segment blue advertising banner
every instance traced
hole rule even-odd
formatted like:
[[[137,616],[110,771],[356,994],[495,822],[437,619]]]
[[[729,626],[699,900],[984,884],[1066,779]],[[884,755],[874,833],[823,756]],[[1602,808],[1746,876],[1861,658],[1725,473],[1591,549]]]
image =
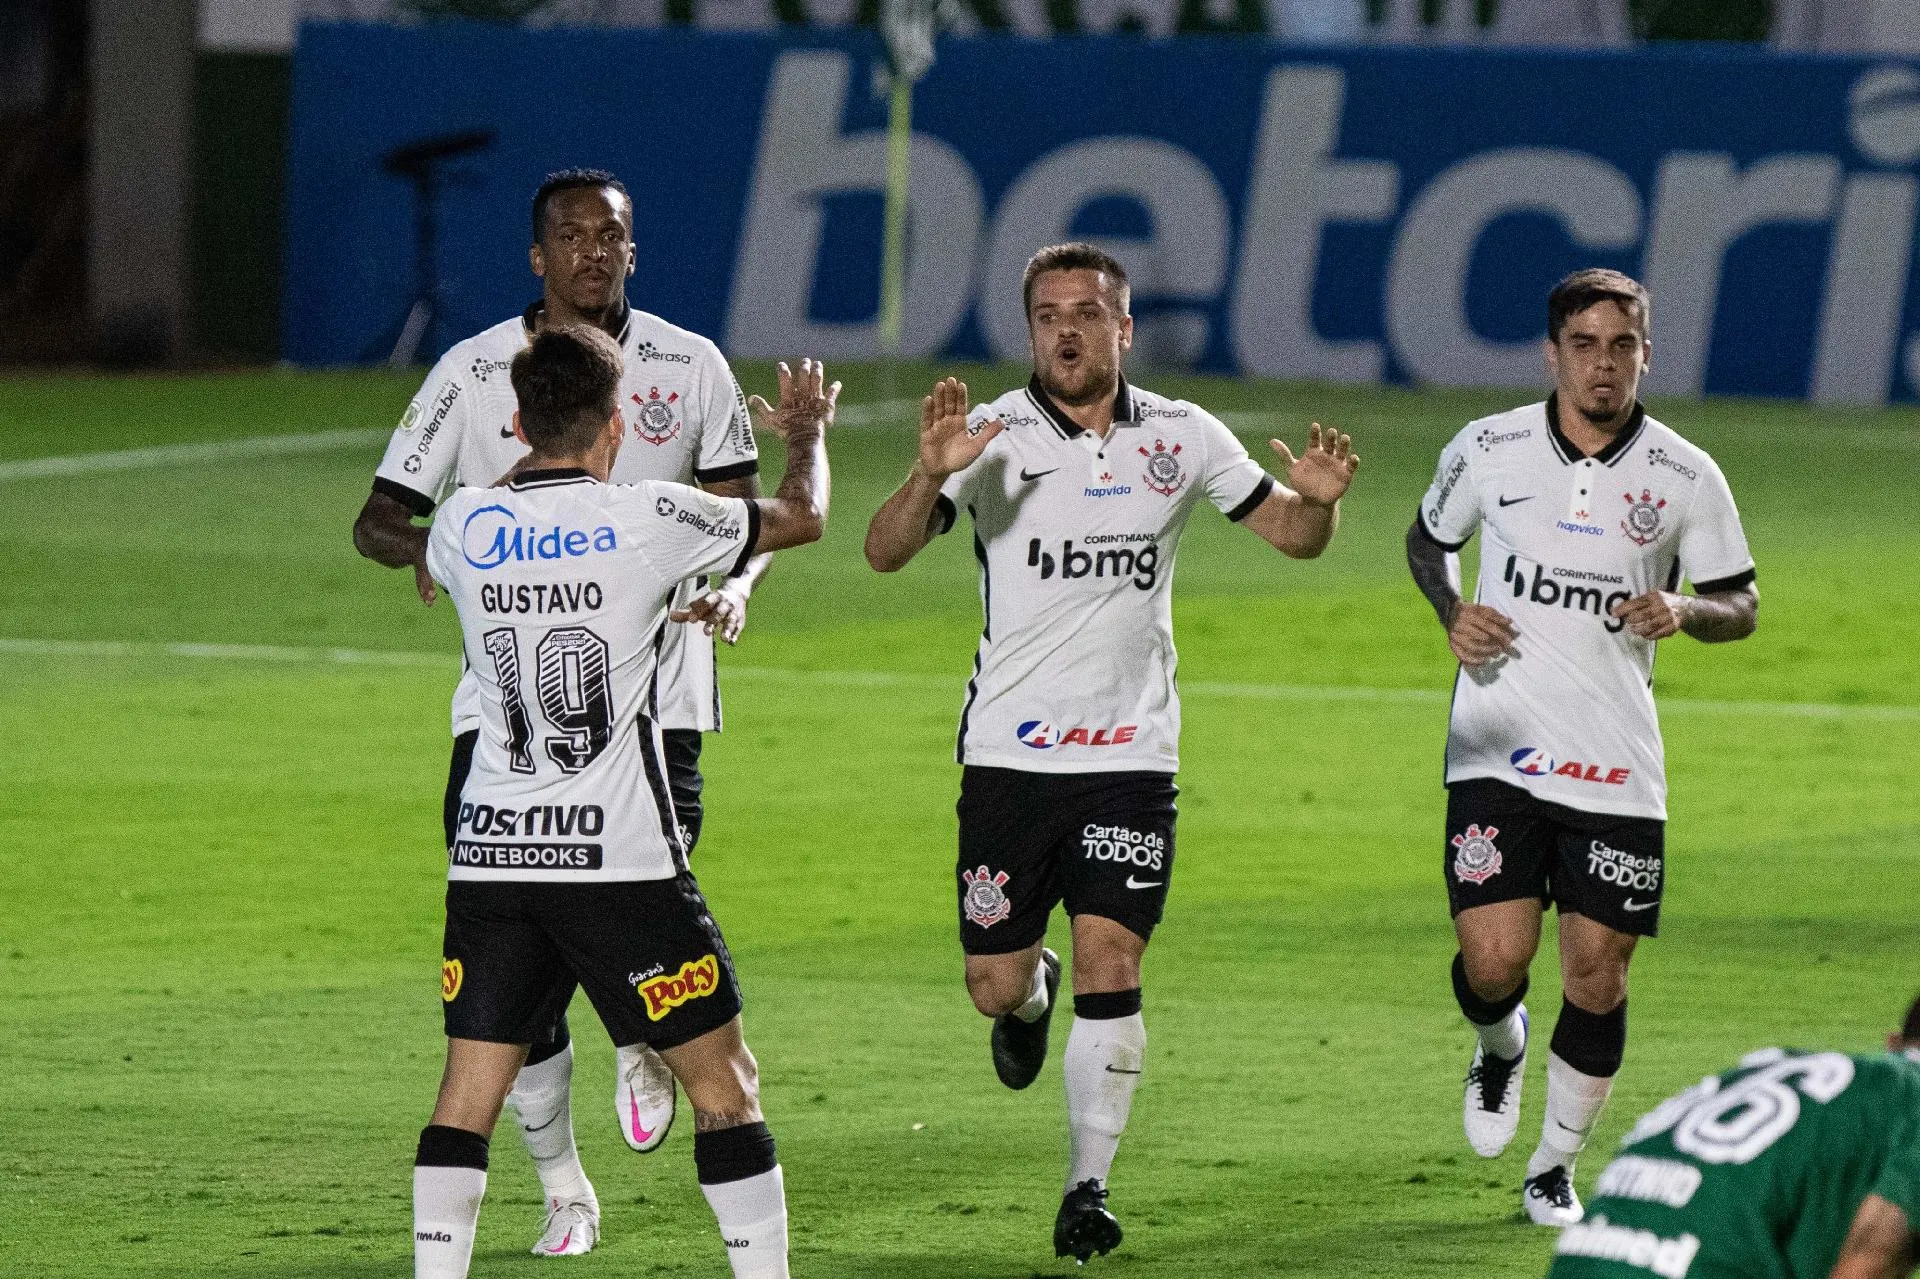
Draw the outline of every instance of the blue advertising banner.
[[[1683,49],[1613,53],[1291,48],[1259,41],[949,38],[916,97],[904,346],[909,354],[1024,359],[1019,270],[1035,247],[1067,238],[1094,239],[1124,261],[1134,282],[1139,355],[1156,363],[1279,377],[1440,385],[1525,385],[1539,381],[1546,290],[1577,265],[1617,266],[1642,278],[1654,295],[1653,389],[1870,403],[1915,398],[1920,382],[1920,313],[1912,283],[1920,129],[1920,70],[1906,63]],[[876,352],[885,102],[874,86],[880,46],[861,31],[779,37],[670,31],[521,30],[451,24],[417,28],[309,25],[296,50],[285,353],[299,363],[353,362],[388,344],[415,293],[413,191],[380,164],[391,149],[439,135],[489,129],[492,145],[449,163],[438,201],[436,265],[445,304],[422,355],[518,311],[538,293],[526,265],[529,196],[548,170],[587,164],[617,171],[634,193],[639,266],[629,294],[636,304],[713,337],[734,355],[866,356]]]

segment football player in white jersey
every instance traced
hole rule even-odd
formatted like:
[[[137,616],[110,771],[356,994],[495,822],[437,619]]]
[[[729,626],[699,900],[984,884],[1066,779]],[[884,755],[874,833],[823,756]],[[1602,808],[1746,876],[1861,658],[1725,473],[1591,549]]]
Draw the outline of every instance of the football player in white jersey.
[[[455,345],[437,363],[397,427],[353,531],[357,548],[383,565],[414,568],[421,599],[431,605],[435,589],[423,566],[428,531],[413,524],[457,485],[490,485],[526,452],[510,425],[516,402],[507,372],[512,359],[544,326],[588,322],[618,340],[626,359],[619,403],[630,430],[614,476],[620,481],[661,480],[697,484],[720,495],[749,498],[759,495],[757,452],[744,401],[723,356],[712,342],[627,305],[624,283],[635,267],[631,200],[619,180],[605,171],[575,169],[549,175],[533,197],[531,265],[543,284],[542,300],[520,315]],[[669,627],[662,643],[659,717],[666,744],[668,778],[690,853],[702,829],[701,733],[721,727],[712,636],[737,641],[744,623],[747,599],[772,560],[762,554],[708,588],[705,579],[689,579],[674,602],[689,624]],[[551,1034],[537,1038],[511,1101],[546,1191],[547,1219],[534,1253],[551,1256],[590,1250],[597,1236],[595,1197],[577,1157],[570,1111],[571,1049],[564,1011]],[[638,1152],[658,1148],[672,1123],[676,1096],[672,1075],[643,1044],[619,1059],[615,1105],[624,1138]],[[456,807],[479,727],[477,684],[469,671],[455,693],[445,821],[450,846]]]
[[[456,810],[446,905],[442,993],[449,1056],[434,1113],[419,1142],[413,1181],[417,1279],[462,1279],[468,1269],[485,1180],[490,1133],[532,1041],[550,1027],[577,986],[583,988],[617,1046],[652,1045],[684,1088],[695,1115],[694,1161],[737,1279],[785,1279],[788,1273],[783,1179],[757,1097],[757,1068],[741,1034],[739,991],[727,946],[688,867],[656,719],[659,641],[679,584],[694,575],[740,567],[755,554],[817,540],[825,523],[829,479],[822,437],[838,394],[812,362],[782,373],[779,410],[754,403],[786,442],[786,473],[771,500],[722,497],[671,482],[609,483],[628,425],[617,406],[622,352],[599,328],[548,326],[509,365],[519,407],[512,423],[533,450],[494,488],[461,487],[440,508],[430,534],[426,565],[459,610],[465,657],[476,679],[482,728]]]
[[[1061,962],[1043,943],[1051,908],[1063,901],[1072,926],[1074,1018],[1063,1059],[1071,1138],[1070,1168],[1054,1234],[1055,1254],[1084,1260],[1118,1245],[1122,1230],[1107,1205],[1107,1177],[1144,1063],[1140,960],[1163,910],[1173,867],[1179,720],[1170,602],[1174,555],[1188,516],[1202,498],[1291,557],[1316,557],[1329,542],[1357,462],[1347,437],[1316,427],[1300,459],[1275,439],[1289,484],[1276,484],[1217,419],[1198,406],[1129,386],[1120,367],[1133,338],[1126,275],[1118,262],[1090,244],[1043,248],[1026,266],[1023,288],[1035,369],[1029,385],[970,411],[966,386],[947,378],[924,400],[919,457],[908,479],[872,519],[865,552],[875,570],[897,571],[965,509],[973,524],[985,620],[960,726],[959,858],[956,881],[967,988],[978,1010],[994,1020],[991,1044],[994,1068],[1007,1087],[1026,1088],[1042,1069]]]
[[[1407,538],[1408,562],[1460,661],[1448,731],[1445,873],[1459,946],[1451,971],[1456,1000],[1479,1036],[1463,1096],[1469,1144],[1484,1157],[1500,1155],[1517,1130],[1529,1023],[1524,997],[1547,902],[1557,904],[1564,1001],[1553,1032],[1541,1141],[1528,1165],[1521,1197],[1532,1221],[1562,1227],[1583,1215],[1572,1181],[1575,1161],[1612,1087],[1625,1047],[1628,967],[1638,938],[1656,934],[1664,879],[1665,774],[1651,682],[1656,643],[1680,633],[1708,643],[1741,639],[1755,631],[1757,606],[1754,567],[1728,485],[1709,455],[1645,413],[1636,390],[1650,358],[1649,298],[1643,286],[1618,272],[1594,269],[1567,276],[1550,294],[1545,358],[1556,388],[1546,401],[1471,423],[1449,443]],[[1478,531],[1482,537],[1475,600],[1461,598],[1457,552]]]

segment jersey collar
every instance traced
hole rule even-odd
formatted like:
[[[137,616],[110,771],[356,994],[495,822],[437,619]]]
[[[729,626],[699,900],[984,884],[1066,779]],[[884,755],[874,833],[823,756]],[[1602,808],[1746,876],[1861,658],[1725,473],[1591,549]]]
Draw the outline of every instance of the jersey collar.
[[[543,300],[536,300],[523,311],[522,318],[525,335],[530,341],[536,331],[538,322],[544,310]],[[613,335],[618,343],[624,347],[630,332],[632,323],[632,309],[623,296],[622,301],[622,310],[617,332]]]
[[[1073,420],[1052,400],[1035,375],[1030,378],[1027,388],[1029,396],[1044,416],[1062,438],[1071,439],[1086,434],[1086,430]],[[1115,424],[1133,420],[1133,402],[1130,388],[1123,376],[1118,379],[1118,387],[1114,403],[1113,418]]]
[[[1644,406],[1636,400],[1632,412],[1622,429],[1599,451],[1591,456],[1593,460],[1611,466],[1631,447],[1644,428],[1645,416]],[[1558,423],[1557,404],[1557,391],[1549,395],[1545,408],[1548,430],[1553,446],[1563,462],[1570,464],[1589,458],[1563,432]]]
[[[597,482],[585,469],[577,467],[555,467],[521,471],[508,480],[507,487],[515,491],[558,484],[585,482]]]

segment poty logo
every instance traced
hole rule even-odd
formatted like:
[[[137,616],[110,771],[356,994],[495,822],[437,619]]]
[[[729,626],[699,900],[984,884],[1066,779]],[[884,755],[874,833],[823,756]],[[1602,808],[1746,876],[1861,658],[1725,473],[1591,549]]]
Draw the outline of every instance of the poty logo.
[[[1016,737],[1023,744],[1031,748],[1041,750],[1077,745],[1092,747],[1116,746],[1131,743],[1137,735],[1137,725],[1129,724],[1113,727],[1074,727],[1061,734],[1048,722],[1037,720],[1022,722],[1016,729]]]
[[[1550,775],[1556,766],[1552,756],[1546,752],[1535,747],[1523,747],[1510,754],[1510,763],[1515,770],[1523,775],[1535,777]]]
[[[496,568],[510,560],[523,562],[554,561],[617,550],[616,532],[605,524],[589,531],[554,526],[544,529],[519,525],[515,513],[497,502],[477,509],[468,516],[462,528],[462,555],[471,566],[484,572]]]
[[[639,984],[635,989],[645,1001],[647,1015],[651,1021],[660,1021],[673,1010],[693,1000],[709,996],[718,989],[718,957],[710,953],[697,960],[687,962],[673,977],[664,976]]]

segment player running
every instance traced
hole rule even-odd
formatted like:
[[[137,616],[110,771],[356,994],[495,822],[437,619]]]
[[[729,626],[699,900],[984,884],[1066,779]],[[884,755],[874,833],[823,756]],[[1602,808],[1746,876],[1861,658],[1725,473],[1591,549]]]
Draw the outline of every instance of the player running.
[[[624,284],[635,268],[631,200],[619,179],[604,171],[575,169],[553,174],[537,189],[532,208],[531,270],[543,280],[543,298],[524,313],[453,346],[432,370],[395,432],[353,531],[360,552],[389,567],[413,566],[422,600],[431,605],[435,587],[425,568],[427,529],[416,526],[455,485],[492,485],[526,452],[511,425],[516,400],[507,373],[512,358],[547,326],[583,323],[600,328],[620,342],[625,361],[619,401],[630,430],[613,478],[626,484],[651,479],[697,484],[726,497],[751,498],[759,495],[757,452],[744,402],[724,358],[712,342],[627,305]],[[674,618],[698,624],[667,627],[659,659],[659,706],[668,781],[690,855],[702,827],[701,734],[721,727],[712,635],[736,642],[744,625],[747,599],[772,562],[763,554],[735,567],[714,588],[692,578],[676,593]],[[572,1053],[563,1007],[556,1028],[538,1035],[510,1098],[545,1190],[548,1217],[533,1253],[549,1256],[589,1252],[598,1238],[598,1204],[575,1149],[570,1100]],[[654,1150],[666,1137],[676,1107],[673,1077],[643,1044],[618,1060],[615,1106],[626,1142],[638,1152]],[[469,670],[453,696],[454,746],[446,791],[446,839],[452,845],[454,815],[480,724],[477,678]]]
[[[457,607],[483,725],[458,805],[450,854],[442,986],[449,1057],[431,1124],[420,1135],[414,1178],[415,1272],[419,1279],[456,1279],[467,1274],[484,1186],[490,1134],[531,1042],[553,1024],[578,983],[618,1046],[651,1045],[681,1083],[695,1112],[694,1161],[737,1279],[783,1279],[788,1274],[783,1179],[758,1101],[756,1065],[741,1036],[741,999],[728,949],[688,868],[654,711],[658,644],[679,584],[695,574],[736,570],[755,554],[818,540],[825,521],[829,485],[823,438],[838,392],[810,360],[795,374],[780,366],[780,406],[767,425],[786,439],[786,471],[772,500],[721,497],[670,482],[608,483],[628,427],[618,408],[621,349],[595,327],[546,327],[509,365],[519,408],[511,422],[533,450],[497,488],[462,487],[441,506],[428,543],[427,569]]]
[[[1856,1056],[1764,1049],[1748,1055],[1737,1067],[1675,1096],[1641,1119],[1601,1177],[1588,1219],[1560,1233],[1550,1279],[1630,1279],[1650,1273],[1666,1279],[1900,1279],[1913,1273],[1920,1248],[1920,1005],[1917,999],[1885,1054]]]
[[[1035,370],[1028,385],[970,411],[966,386],[949,377],[924,400],[918,462],[870,522],[867,561],[882,573],[899,570],[965,509],[973,521],[985,620],[960,726],[959,858],[956,883],[967,988],[978,1010],[994,1020],[990,1044],[996,1073],[1009,1088],[1026,1088],[1042,1068],[1062,964],[1042,943],[1053,906],[1063,900],[1072,925],[1074,1018],[1063,1058],[1071,1137],[1070,1169],[1054,1232],[1055,1254],[1084,1260],[1115,1248],[1123,1232],[1106,1204],[1109,1171],[1144,1064],[1140,960],[1165,906],[1174,860],[1179,721],[1170,602],[1173,561],[1185,522],[1201,496],[1292,558],[1313,558],[1327,546],[1358,461],[1347,437],[1314,426],[1303,457],[1272,440],[1292,487],[1276,484],[1217,419],[1196,405],[1145,392],[1122,379],[1121,362],[1132,341],[1128,282],[1119,262],[1089,244],[1045,247],[1028,262],[1022,282]]]
[[[1499,1156],[1516,1132],[1530,1021],[1523,1000],[1547,902],[1557,902],[1564,1002],[1552,1035],[1541,1142],[1528,1163],[1522,1198],[1533,1222],[1564,1227],[1582,1216],[1572,1180],[1575,1162],[1611,1089],[1626,1046],[1628,964],[1639,937],[1657,934],[1664,877],[1665,780],[1662,743],[1650,685],[1656,642],[1682,632],[1707,643],[1736,640],[1754,633],[1757,607],[1754,567],[1727,483],[1710,456],[1646,414],[1635,395],[1650,356],[1648,292],[1618,271],[1584,270],[1567,277],[1549,295],[1545,357],[1557,387],[1547,400],[1469,424],[1449,444],[1406,540],[1412,576],[1436,610],[1459,662],[1445,756],[1448,800],[1444,870],[1460,949],[1452,965],[1453,992],[1479,1038],[1466,1081],[1463,1118],[1469,1143],[1480,1156]],[[1482,535],[1476,603],[1460,598],[1457,553],[1478,529]],[[1683,575],[1696,594],[1677,593]]]

